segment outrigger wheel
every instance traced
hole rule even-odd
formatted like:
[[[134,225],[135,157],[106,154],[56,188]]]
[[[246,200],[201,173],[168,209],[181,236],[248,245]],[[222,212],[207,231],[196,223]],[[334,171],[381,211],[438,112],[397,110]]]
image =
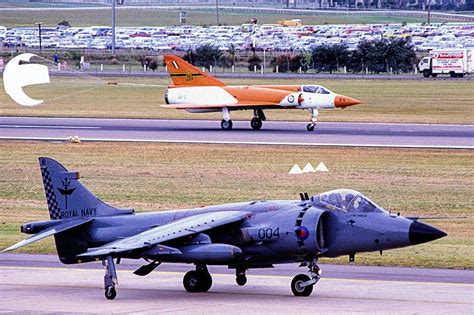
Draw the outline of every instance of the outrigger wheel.
[[[104,284],[105,296],[108,300],[112,300],[116,298],[117,294],[115,287],[117,283],[117,277],[114,260],[113,260],[112,256],[107,256],[102,262],[105,268],[106,268],[106,272],[104,276]]]

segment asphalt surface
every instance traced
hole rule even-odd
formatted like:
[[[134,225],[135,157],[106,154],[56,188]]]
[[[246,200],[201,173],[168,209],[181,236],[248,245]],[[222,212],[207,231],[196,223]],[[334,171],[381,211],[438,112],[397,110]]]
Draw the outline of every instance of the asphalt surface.
[[[248,272],[248,284],[243,287],[236,286],[234,272],[224,267],[209,267],[213,278],[213,285],[208,293],[189,294],[182,288],[182,277],[186,271],[193,269],[193,265],[175,264],[163,265],[146,277],[134,276],[131,271],[139,266],[141,262],[125,260],[118,267],[118,298],[111,302],[103,297],[103,269],[100,262],[69,266],[60,264],[55,256],[45,255],[0,254],[0,289],[1,295],[0,312],[71,313],[144,313],[245,314],[254,314],[260,312],[275,314],[356,313],[390,313],[473,314],[474,270],[453,270],[355,266],[321,265],[323,277],[315,287],[312,296],[305,298],[297,298],[292,295],[289,285],[293,276],[306,271],[295,264],[276,265],[274,269],[253,269]]]
[[[467,75],[461,78],[452,78],[448,75],[440,75],[435,78],[432,77],[426,78],[419,74],[372,74],[368,75],[362,74],[349,74],[310,73],[273,73],[271,68],[267,68],[266,72],[262,74],[259,72],[255,73],[246,71],[242,72],[213,72],[212,75],[218,78],[241,79],[303,79],[312,80],[319,79],[332,80],[336,79],[355,80],[410,80],[433,81],[442,81],[446,80],[453,81],[457,81],[474,80],[474,75]],[[168,78],[170,73],[158,71],[100,71],[98,69],[86,71],[50,71],[51,76],[76,76],[79,74],[85,74],[97,77],[163,77]]]
[[[199,120],[171,120],[60,118],[14,117],[0,117],[0,139],[65,140],[77,135],[81,141],[129,141],[187,143],[214,143],[233,144],[323,146],[379,147],[448,148],[470,149],[474,148],[474,125],[387,124],[383,123],[319,123],[314,133],[306,131],[306,122],[279,122],[265,121],[262,130],[256,131],[252,130],[248,121],[234,121],[234,129],[230,131],[221,130],[219,121]]]
[[[457,81],[474,80],[474,75],[467,75],[461,78],[452,78],[448,75],[440,75],[435,78],[431,77],[427,78],[420,74],[415,75],[414,73],[408,74],[357,74],[349,73],[345,74],[337,73],[332,74],[328,73],[276,73],[272,72],[272,68],[267,68],[265,73],[257,72],[240,71],[234,72],[213,72],[212,75],[218,78],[245,79],[304,79],[311,80],[320,79],[331,80],[335,79],[358,80],[410,80],[433,81],[442,81],[446,80],[453,81]],[[83,74],[98,77],[169,77],[169,73],[162,71],[128,71],[101,71],[97,68],[86,71],[74,70],[65,70],[57,71],[54,69],[50,69],[51,76],[75,76]]]

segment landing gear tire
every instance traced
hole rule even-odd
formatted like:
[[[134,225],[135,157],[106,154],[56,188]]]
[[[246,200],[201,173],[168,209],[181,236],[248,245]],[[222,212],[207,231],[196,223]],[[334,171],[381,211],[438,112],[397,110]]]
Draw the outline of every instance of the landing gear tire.
[[[300,274],[296,276],[292,279],[291,285],[291,289],[294,295],[297,296],[308,296],[312,293],[313,289],[313,285],[303,286],[304,283],[311,280],[312,279],[308,276],[304,274]]]
[[[211,288],[212,284],[212,278],[210,274],[208,273],[204,273],[201,275],[202,279],[202,284],[199,292],[206,292]]]
[[[114,287],[112,286],[107,286],[105,289],[105,296],[108,300],[112,300],[116,298],[117,294],[117,293]]]
[[[233,126],[232,120],[224,120],[224,118],[221,122],[221,128],[224,130],[231,130]]]
[[[315,125],[313,124],[308,124],[307,127],[307,131],[312,132],[314,131],[315,127]]]
[[[244,286],[247,282],[247,278],[246,275],[237,275],[236,279],[236,283],[240,286]]]
[[[263,120],[257,117],[254,117],[251,121],[251,126],[253,130],[260,130],[263,124],[262,121]]]
[[[183,283],[185,290],[192,293],[199,292],[207,292],[211,288],[212,284],[212,278],[210,274],[193,270],[186,273],[183,279]]]

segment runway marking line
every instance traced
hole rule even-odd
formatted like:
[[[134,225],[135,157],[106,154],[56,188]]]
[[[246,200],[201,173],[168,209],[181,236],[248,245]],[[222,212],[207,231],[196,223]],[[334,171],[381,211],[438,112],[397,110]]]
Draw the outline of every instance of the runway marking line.
[[[128,142],[135,143],[139,142],[148,143],[167,143],[190,144],[221,144],[244,145],[267,145],[282,146],[280,145],[289,146],[309,146],[314,147],[318,146],[323,147],[358,147],[381,148],[403,148],[426,149],[474,149],[474,146],[455,146],[433,145],[402,145],[380,144],[367,144],[345,143],[305,143],[283,142],[258,142],[250,141],[246,142],[242,141],[196,140],[179,140],[157,139],[129,139],[125,138],[121,139],[101,138],[81,138],[81,141],[86,142],[88,141],[93,142]],[[28,137],[0,136],[0,139],[7,140],[22,140],[45,141],[68,141],[68,139],[60,137]]]
[[[397,280],[391,280],[369,279],[356,279],[334,278],[325,278],[325,277],[321,280],[338,281],[361,282],[388,282],[393,283],[416,284],[422,284],[455,286],[459,286],[474,287],[474,284],[466,283],[456,283],[432,282]],[[104,273],[101,269],[70,268],[56,267],[40,267],[8,266],[0,266],[0,269],[9,269],[32,270],[50,270],[73,271],[91,271]],[[272,276],[268,275],[251,275],[251,277],[269,279],[275,278],[280,279],[292,279],[292,276],[282,276],[276,275]],[[184,271],[182,272],[170,271],[157,271],[156,273],[160,274],[169,275],[183,275]],[[221,277],[236,277],[229,274],[216,273],[212,273],[212,276]],[[131,271],[129,270],[121,270],[124,271]]]
[[[16,125],[0,124],[0,128],[22,128],[29,129],[33,128],[46,129],[95,129],[93,130],[101,129],[101,127],[87,126],[66,126],[46,125]]]

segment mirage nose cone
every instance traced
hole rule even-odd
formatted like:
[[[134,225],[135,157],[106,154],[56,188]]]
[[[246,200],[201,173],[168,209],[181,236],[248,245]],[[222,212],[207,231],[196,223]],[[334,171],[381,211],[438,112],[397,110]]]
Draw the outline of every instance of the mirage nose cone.
[[[337,107],[343,108],[354,105],[360,104],[363,103],[355,99],[342,95],[336,95],[334,101],[334,106]]]
[[[412,245],[414,245],[429,242],[443,237],[448,234],[444,232],[429,225],[415,221],[410,225],[409,232],[409,239]]]

